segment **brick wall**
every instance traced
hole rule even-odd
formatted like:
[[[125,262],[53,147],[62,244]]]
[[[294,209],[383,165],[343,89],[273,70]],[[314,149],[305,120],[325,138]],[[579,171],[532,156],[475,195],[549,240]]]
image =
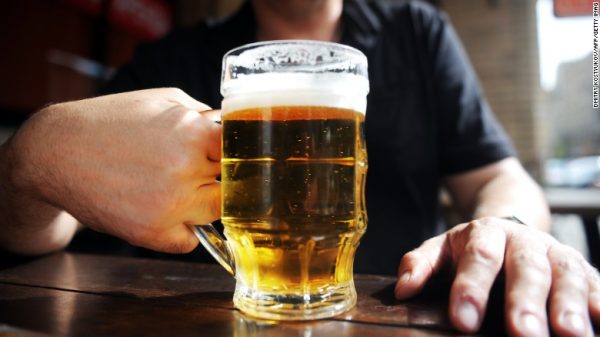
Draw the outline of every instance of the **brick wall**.
[[[439,2],[442,9],[447,12],[466,49],[477,72],[487,97],[499,120],[512,138],[517,149],[521,160],[528,170],[536,176],[540,175],[546,128],[537,108],[541,97],[539,78],[535,0],[444,0]]]

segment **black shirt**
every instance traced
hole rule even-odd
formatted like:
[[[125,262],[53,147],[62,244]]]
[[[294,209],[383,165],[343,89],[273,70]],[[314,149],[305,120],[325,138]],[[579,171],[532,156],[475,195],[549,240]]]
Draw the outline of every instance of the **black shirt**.
[[[355,272],[395,274],[402,255],[439,231],[440,219],[438,195],[442,177],[471,170],[515,154],[512,146],[496,120],[483,96],[473,70],[446,16],[434,8],[419,1],[372,2],[356,0],[344,2],[342,43],[352,46],[364,52],[368,56],[370,85],[365,126],[369,164],[366,193],[368,219],[367,231],[360,244],[355,263]],[[247,1],[236,14],[224,20],[204,23],[175,32],[158,42],[140,46],[131,63],[121,69],[106,87],[106,93],[158,87],[179,87],[196,99],[213,107],[219,107],[222,98],[219,92],[221,64],[224,53],[237,46],[256,41],[255,21],[251,4]]]

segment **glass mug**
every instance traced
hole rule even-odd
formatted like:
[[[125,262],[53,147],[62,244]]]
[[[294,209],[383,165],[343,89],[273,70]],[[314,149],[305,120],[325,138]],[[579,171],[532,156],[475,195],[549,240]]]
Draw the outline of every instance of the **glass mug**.
[[[250,44],[231,50],[224,56],[221,89],[224,98],[222,104],[222,157],[221,161],[222,219],[226,240],[210,225],[195,225],[193,229],[204,246],[236,279],[234,305],[249,315],[266,319],[301,320],[331,317],[349,309],[357,303],[353,279],[353,264],[355,252],[367,222],[364,195],[367,161],[364,133],[366,98],[369,89],[366,57],[358,50],[335,43],[294,40],[282,40]]]

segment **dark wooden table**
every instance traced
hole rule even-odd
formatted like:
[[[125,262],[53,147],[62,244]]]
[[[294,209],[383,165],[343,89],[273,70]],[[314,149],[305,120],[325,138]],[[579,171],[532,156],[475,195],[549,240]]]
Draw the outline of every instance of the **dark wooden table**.
[[[359,298],[357,306],[350,311],[335,318],[304,322],[280,322],[256,320],[241,313],[232,306],[234,280],[217,265],[96,255],[58,253],[53,255],[22,263],[0,271],[0,337],[11,336],[43,337],[56,335],[61,336],[292,336],[310,337],[323,336],[460,336],[449,324],[446,313],[448,288],[448,282],[428,285],[423,295],[410,301],[396,301],[393,297],[394,277],[356,274],[355,280]],[[492,292],[482,331],[475,336],[505,336],[504,327],[501,284],[497,284]]]
[[[394,277],[357,275],[355,279],[359,297],[357,307],[335,318],[317,321],[281,323],[255,320],[242,314],[232,306],[234,280],[218,266],[185,262],[63,253],[59,253],[0,270],[0,336],[43,336],[50,335],[73,336],[298,336],[306,337],[327,336],[451,336],[459,335],[450,327],[447,317],[447,285],[431,285],[425,295],[406,302],[396,301],[393,297]],[[481,336],[504,335],[501,298],[492,300]]]

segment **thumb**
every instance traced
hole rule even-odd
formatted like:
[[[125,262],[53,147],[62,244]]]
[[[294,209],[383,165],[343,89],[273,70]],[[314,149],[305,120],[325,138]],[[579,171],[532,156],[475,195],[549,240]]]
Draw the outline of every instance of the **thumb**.
[[[207,126],[208,133],[207,134],[207,158],[212,161],[219,162],[221,158],[221,143],[222,129],[220,124],[221,120],[221,110],[206,110],[199,112],[201,116],[211,122]]]

